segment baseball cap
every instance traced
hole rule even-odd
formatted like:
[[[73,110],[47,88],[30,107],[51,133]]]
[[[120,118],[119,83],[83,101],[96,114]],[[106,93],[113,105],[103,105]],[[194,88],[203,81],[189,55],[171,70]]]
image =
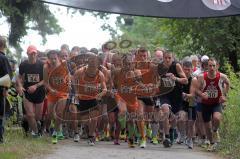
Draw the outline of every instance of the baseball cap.
[[[207,55],[203,55],[201,58],[201,62],[205,62],[209,60],[209,57]]]
[[[38,52],[36,47],[34,45],[30,45],[27,49],[27,54],[37,53]]]

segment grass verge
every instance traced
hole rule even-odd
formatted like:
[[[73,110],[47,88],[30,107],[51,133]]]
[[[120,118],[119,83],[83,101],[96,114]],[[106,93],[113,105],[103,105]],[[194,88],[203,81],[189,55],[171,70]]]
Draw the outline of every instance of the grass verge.
[[[231,159],[240,159],[240,108],[240,83],[239,76],[233,72],[231,67],[229,65],[226,66],[226,71],[229,78],[231,82],[231,89],[228,94],[228,99],[227,106],[224,111],[223,114],[223,120],[221,126],[220,132],[221,140],[219,147],[219,153],[224,156]]]
[[[43,152],[45,153],[49,153],[51,149],[52,148],[48,138],[46,137],[36,138],[26,137],[23,132],[22,129],[18,128],[12,128],[6,130],[4,138],[4,144],[1,144],[0,147],[0,158],[3,159],[20,159],[29,158],[42,154]]]

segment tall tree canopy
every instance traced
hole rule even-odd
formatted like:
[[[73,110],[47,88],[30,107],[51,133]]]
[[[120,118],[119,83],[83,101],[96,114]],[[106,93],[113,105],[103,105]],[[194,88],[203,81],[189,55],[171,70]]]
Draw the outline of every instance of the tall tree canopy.
[[[129,18],[124,17],[125,21],[121,21],[121,16],[118,21],[120,28],[123,33],[122,37],[128,38],[134,41],[135,44],[144,45],[151,49],[157,46],[165,47],[174,51],[177,55],[181,57],[192,54],[207,54],[211,56],[217,57],[223,64],[228,59],[236,72],[240,69],[238,63],[239,57],[238,52],[240,52],[240,17],[227,17],[223,18],[203,19],[163,19],[140,17],[132,17],[133,22],[131,25],[127,25],[129,20]]]
[[[46,35],[54,34],[62,32],[62,28],[58,25],[57,20],[54,15],[50,11],[48,6],[43,3],[36,0],[0,0],[0,18],[2,17],[6,17],[7,21],[10,25],[9,40],[9,44],[14,47],[16,48],[20,48],[19,43],[21,42],[21,38],[25,36],[27,34],[27,30],[30,29],[34,30],[39,31],[39,33],[43,38],[43,43],[47,42],[46,41]]]

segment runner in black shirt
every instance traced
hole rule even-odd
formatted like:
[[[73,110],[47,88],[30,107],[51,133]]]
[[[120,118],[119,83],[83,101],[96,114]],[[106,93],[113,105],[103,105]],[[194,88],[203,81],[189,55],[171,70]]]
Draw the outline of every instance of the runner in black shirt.
[[[20,64],[19,69],[19,77],[21,81],[18,86],[19,86],[18,90],[20,94],[24,94],[24,107],[26,111],[27,119],[30,127],[32,131],[32,136],[34,137],[38,136],[38,132],[36,120],[41,120],[42,114],[42,109],[43,103],[45,96],[45,89],[43,85],[43,63],[37,60],[37,54],[38,52],[36,48],[37,47],[30,45],[27,50],[28,60],[25,61]]]

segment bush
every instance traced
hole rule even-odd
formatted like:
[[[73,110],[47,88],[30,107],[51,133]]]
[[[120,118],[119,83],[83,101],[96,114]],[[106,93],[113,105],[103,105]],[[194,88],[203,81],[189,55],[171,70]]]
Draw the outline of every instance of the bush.
[[[222,138],[219,147],[220,153],[231,158],[236,159],[240,159],[240,155],[239,157],[240,151],[240,81],[238,76],[232,70],[231,66],[228,64],[226,64],[225,69],[226,73],[228,76],[231,82],[231,88],[228,94],[228,100],[226,108],[224,109],[223,116],[223,120],[220,131],[220,134]]]

